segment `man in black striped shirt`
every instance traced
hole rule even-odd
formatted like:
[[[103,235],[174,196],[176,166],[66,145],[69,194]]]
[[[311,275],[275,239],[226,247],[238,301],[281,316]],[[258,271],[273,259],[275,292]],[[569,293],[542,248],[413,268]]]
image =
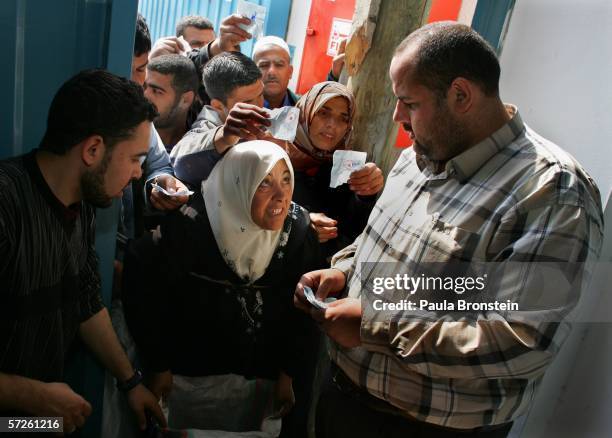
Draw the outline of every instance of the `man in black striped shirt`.
[[[130,181],[141,176],[140,160],[147,154],[152,119],[157,115],[155,109],[144,97],[141,86],[101,70],[90,70],[79,73],[64,84],[53,99],[49,112],[46,131],[39,148],[25,155],[0,161],[0,415],[60,416],[64,418],[64,431],[69,432],[82,425],[91,411],[89,403],[62,382],[65,355],[77,334],[121,384],[126,382],[127,397],[143,428],[145,424],[145,410],[151,411],[161,422],[166,423],[154,396],[139,381],[139,374],[134,371],[114,333],[108,313],[101,301],[97,258],[94,249],[95,207],[108,207]]]

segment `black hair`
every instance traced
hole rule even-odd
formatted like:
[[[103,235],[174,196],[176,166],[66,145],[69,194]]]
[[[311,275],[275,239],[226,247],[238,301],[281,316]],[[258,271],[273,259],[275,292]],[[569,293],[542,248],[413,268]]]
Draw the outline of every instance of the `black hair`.
[[[184,35],[185,28],[190,26],[198,29],[205,30],[209,29],[214,31],[214,26],[212,22],[208,19],[204,17],[195,15],[191,15],[183,17],[177,22],[176,29],[176,36],[179,37]]]
[[[459,76],[478,84],[486,95],[493,96],[499,94],[500,65],[494,50],[479,34],[468,26],[452,22],[436,22],[424,26],[407,36],[396,49],[396,56],[409,47],[415,47],[415,80],[433,91],[440,97],[445,97],[451,82]]]
[[[140,56],[145,53],[151,51],[151,39],[149,29],[145,18],[138,12],[136,23],[136,31],[134,45],[134,50],[133,52],[134,56]]]
[[[197,92],[199,85],[199,78],[194,63],[189,59],[183,56],[176,54],[170,54],[153,58],[147,65],[147,69],[164,75],[172,75],[172,86],[176,93],[177,97],[188,91]]]
[[[106,147],[111,148],[119,141],[130,138],[135,128],[144,121],[152,121],[158,115],[155,107],[145,97],[142,88],[136,83],[103,70],[94,69],[83,71],[75,75],[62,85],[52,100],[48,115],[46,131],[40,144],[40,148],[60,155],[64,154],[77,144],[92,135],[100,135],[103,139]]]
[[[221,101],[225,104],[229,96],[236,88],[253,84],[263,76],[253,60],[240,52],[224,52],[212,58],[205,66],[203,70],[203,82],[207,93],[211,99],[217,99]]]

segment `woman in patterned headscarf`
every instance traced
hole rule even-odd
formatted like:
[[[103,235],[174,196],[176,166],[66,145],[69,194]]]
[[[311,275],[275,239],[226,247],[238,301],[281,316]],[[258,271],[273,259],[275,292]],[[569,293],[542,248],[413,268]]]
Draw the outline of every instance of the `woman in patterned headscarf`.
[[[316,343],[316,327],[293,307],[293,292],[301,274],[319,266],[320,254],[316,233],[310,228],[307,212],[291,201],[294,183],[292,167],[288,156],[279,146],[266,141],[252,141],[236,145],[226,153],[188,205],[170,215],[156,232],[135,245],[135,250],[126,261],[126,292],[125,303],[127,320],[151,380],[150,388],[159,396],[168,394],[175,383],[169,402],[171,427],[228,430],[247,429],[252,426],[235,424],[241,414],[229,415],[225,412],[200,412],[195,419],[173,422],[172,418],[180,418],[189,407],[181,391],[185,386],[206,388],[202,393],[211,392],[210,388],[245,386],[244,392],[259,386],[248,383],[254,378],[277,380],[277,397],[285,406],[286,414],[292,398],[292,379],[305,379],[303,363],[311,361]],[[300,393],[300,389],[309,385],[299,380],[297,389],[294,383],[296,403],[308,405],[309,394]],[[214,423],[213,419],[225,418],[223,425]],[[262,419],[249,416],[256,423]]]
[[[369,214],[375,203],[376,194],[383,189],[383,178],[381,170],[373,163],[368,163],[361,169],[352,173],[348,183],[335,188],[329,188],[333,151],[350,148],[355,102],[352,93],[342,84],[335,82],[324,82],[316,85],[301,98],[296,105],[300,110],[300,121],[294,143],[289,145],[288,152],[295,171],[295,186],[293,200],[311,212],[311,225],[316,230],[323,247],[324,256],[328,258],[340,249],[350,244],[365,227]]]

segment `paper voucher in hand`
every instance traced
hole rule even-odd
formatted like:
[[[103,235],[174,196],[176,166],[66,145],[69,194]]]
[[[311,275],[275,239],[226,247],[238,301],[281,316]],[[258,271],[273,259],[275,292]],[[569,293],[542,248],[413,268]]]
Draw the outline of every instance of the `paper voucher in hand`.
[[[299,120],[300,110],[295,107],[282,107],[269,111],[271,126],[267,129],[273,137],[277,139],[293,142],[295,138]]]
[[[336,301],[336,299],[332,297],[327,298],[324,302],[316,298],[311,288],[307,286],[304,286],[304,294],[306,298],[309,302],[314,307],[322,310],[327,308],[330,302]]]
[[[239,24],[240,27],[251,34],[253,38],[259,38],[263,36],[264,28],[264,24],[266,16],[266,7],[250,2],[242,0],[239,0],[237,7],[237,14],[250,19],[252,23],[249,25]]]
[[[194,193],[195,192],[185,189],[183,189],[172,193],[167,191],[167,190],[155,183],[152,183],[152,188],[157,190],[161,192],[165,195],[170,197],[189,196],[193,195]]]
[[[333,166],[331,171],[330,186],[332,188],[338,187],[338,186],[348,182],[351,173],[362,168],[365,165],[367,157],[367,153],[365,152],[341,150],[336,150],[333,155]]]

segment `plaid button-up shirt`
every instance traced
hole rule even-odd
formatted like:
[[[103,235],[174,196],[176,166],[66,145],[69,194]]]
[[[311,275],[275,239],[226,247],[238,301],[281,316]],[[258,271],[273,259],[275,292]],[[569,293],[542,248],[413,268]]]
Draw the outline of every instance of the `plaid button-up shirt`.
[[[374,264],[388,277],[393,277],[395,266],[405,266],[407,271],[424,263],[466,260],[498,264],[504,279],[493,293],[499,297],[533,296],[542,293],[542,277],[523,267],[543,262],[558,266],[558,271],[544,280],[562,277],[577,286],[577,296],[585,287],[600,250],[603,234],[603,217],[599,192],[594,182],[571,156],[524,125],[515,107],[507,105],[511,120],[491,136],[448,162],[441,173],[434,173],[416,157],[412,149],[403,151],[387,180],[385,188],[370,216],[367,227],[352,245],[336,254],[331,266],[346,273],[348,296],[360,298],[363,306],[370,305],[374,298],[371,289],[361,287],[371,281],[371,271],[362,267]],[[388,312],[364,311],[361,326],[361,347],[346,349],[332,342],[330,352],[331,358],[356,385],[397,408],[407,417],[445,427],[465,429],[505,423],[525,413],[543,375],[570,329],[570,324],[562,317],[577,303],[574,299],[563,309],[543,308],[536,312],[482,312],[474,322],[431,317],[433,313],[421,310]],[[569,275],[566,266],[578,267]]]

